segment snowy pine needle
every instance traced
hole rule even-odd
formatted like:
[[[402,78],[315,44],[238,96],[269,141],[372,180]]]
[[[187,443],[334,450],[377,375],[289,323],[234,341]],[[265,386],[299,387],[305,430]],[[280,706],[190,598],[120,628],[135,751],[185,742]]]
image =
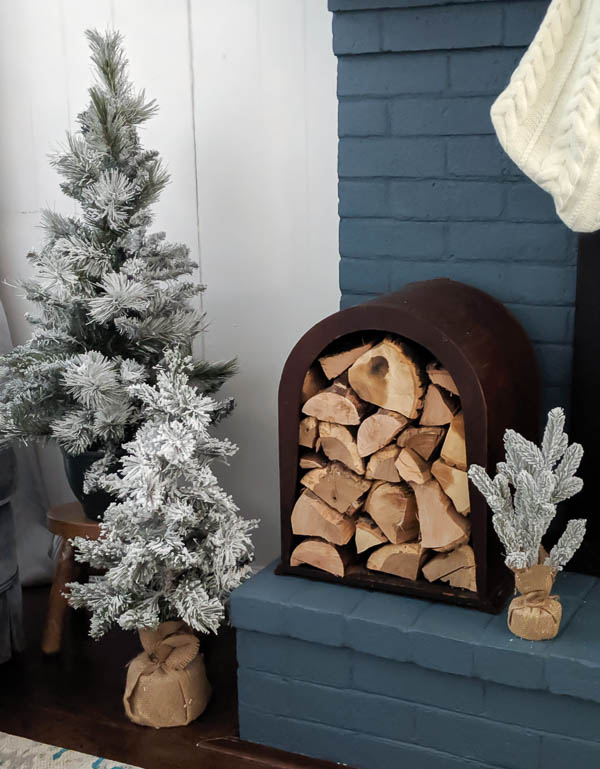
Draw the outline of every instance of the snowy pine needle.
[[[571,497],[582,489],[583,481],[575,476],[582,458],[583,450],[579,444],[568,445],[568,437],[564,430],[565,416],[562,408],[555,408],[550,411],[540,448],[513,430],[507,430],[504,437],[505,461],[498,463],[496,476],[492,479],[481,466],[471,465],[468,476],[485,498],[492,512],[492,523],[506,551],[506,564],[513,569],[527,568],[537,564],[542,539],[556,514],[557,504]],[[585,520],[571,520],[565,531],[545,562],[556,570],[562,569],[571,558],[580,545],[585,533]]]
[[[221,489],[210,465],[215,460],[225,460],[238,449],[229,441],[217,439],[209,433],[219,404],[190,385],[189,378],[194,363],[176,351],[168,351],[164,366],[157,371],[156,385],[129,384],[130,396],[141,400],[143,420],[115,470],[115,457],[106,457],[92,467],[86,480],[112,493],[117,498],[105,513],[98,541],[79,538],[74,541],[77,559],[105,572],[91,583],[70,585],[70,602],[77,607],[86,607],[92,612],[91,635],[98,637],[114,624],[126,629],[153,627],[166,620],[180,619],[199,632],[215,632],[224,619],[226,602],[230,592],[249,576],[253,552],[250,533],[257,523],[242,518],[233,500]]]

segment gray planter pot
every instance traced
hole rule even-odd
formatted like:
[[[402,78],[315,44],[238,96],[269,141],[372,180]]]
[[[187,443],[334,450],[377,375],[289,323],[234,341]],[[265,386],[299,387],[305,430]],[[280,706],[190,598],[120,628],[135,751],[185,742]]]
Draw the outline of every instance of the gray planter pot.
[[[11,448],[0,450],[0,664],[11,658],[12,654],[23,649],[22,603],[16,552],[16,543],[13,516],[10,501],[14,488],[16,473],[16,460]]]

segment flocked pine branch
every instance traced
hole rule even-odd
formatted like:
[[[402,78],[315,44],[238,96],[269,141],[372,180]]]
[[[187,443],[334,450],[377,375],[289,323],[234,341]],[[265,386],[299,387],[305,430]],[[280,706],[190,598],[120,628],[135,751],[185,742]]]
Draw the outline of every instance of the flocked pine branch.
[[[166,620],[181,619],[200,632],[215,632],[223,620],[228,594],[249,575],[252,552],[250,533],[256,522],[243,519],[232,499],[221,489],[211,467],[213,460],[226,460],[238,449],[227,440],[217,439],[210,434],[213,417],[221,405],[190,384],[189,377],[193,369],[192,360],[175,351],[166,353],[166,364],[159,368],[155,386],[141,382],[129,384],[130,396],[141,400],[143,419],[132,441],[128,443],[115,471],[106,457],[87,477],[117,497],[105,513],[99,540],[78,539],[74,540],[77,559],[103,571],[102,575],[88,584],[70,584],[70,602],[77,607],[87,607],[92,613],[91,634],[97,638],[115,623],[126,629],[153,627]]]
[[[565,416],[562,409],[556,408],[550,411],[540,448],[513,430],[507,430],[504,437],[505,461],[498,463],[496,476],[492,479],[482,467],[474,465],[469,468],[469,477],[486,499],[491,510],[493,525],[505,549],[507,565],[514,569],[526,568],[537,564],[542,540],[555,516],[558,503],[571,497],[582,489],[583,482],[575,476],[584,451],[579,444],[568,445],[568,437],[564,430]],[[585,532],[585,520],[579,519],[569,522],[564,533],[544,562],[556,570],[562,569],[573,555],[581,543]]]
[[[94,448],[116,453],[122,441],[130,439],[139,420],[139,405],[128,393],[125,371],[140,368],[151,383],[155,366],[162,360],[165,349],[179,347],[188,354],[194,337],[203,329],[203,317],[190,302],[204,289],[191,278],[196,268],[185,245],[168,242],[164,233],[151,233],[151,208],[169,181],[158,153],[143,147],[138,128],[155,114],[158,106],[132,85],[120,33],[87,32],[94,72],[88,107],[78,117],[77,131],[68,134],[64,145],[51,161],[62,180],[61,190],[76,201],[80,215],[68,216],[49,210],[42,212],[43,247],[28,254],[34,276],[21,283],[26,297],[37,309],[27,315],[35,330],[30,340],[0,359],[6,382],[0,393],[0,441],[54,438],[71,454]],[[205,392],[214,392],[232,371],[227,366],[197,363],[199,384]]]

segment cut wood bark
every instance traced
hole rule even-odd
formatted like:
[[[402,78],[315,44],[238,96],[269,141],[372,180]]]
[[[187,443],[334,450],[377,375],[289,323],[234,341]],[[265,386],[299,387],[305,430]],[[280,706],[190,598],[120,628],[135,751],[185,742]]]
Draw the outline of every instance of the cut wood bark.
[[[402,483],[398,484],[383,482],[375,482],[371,488],[364,505],[364,509],[373,519],[391,543],[397,544],[417,538],[419,529],[415,496],[407,485]]]
[[[423,408],[419,422],[422,426],[441,426],[450,424],[454,415],[460,408],[459,400],[446,391],[434,384],[430,384],[426,392],[424,400]]]
[[[424,373],[418,362],[417,357],[407,344],[389,339],[385,339],[362,355],[348,370],[348,377],[351,386],[362,399],[388,410],[396,411],[411,419],[416,418],[422,405],[422,399],[424,392]]]
[[[370,488],[371,482],[354,473],[339,462],[329,463],[325,468],[311,470],[302,477],[300,483],[337,511],[344,514],[347,510],[351,515],[356,509],[355,504]]]
[[[412,449],[424,459],[429,462],[442,442],[446,432],[445,427],[426,427],[408,426],[399,435],[397,441],[399,447]]]
[[[333,461],[340,461],[354,472],[362,476],[365,471],[363,459],[359,455],[356,441],[353,435],[348,428],[342,425],[322,421],[319,425],[319,431],[320,445],[322,450],[329,459]]]
[[[452,377],[447,370],[448,369],[443,368],[439,362],[432,362],[427,365],[426,372],[431,382],[445,389],[454,395],[458,396],[459,394],[458,389]]]
[[[313,469],[324,468],[328,463],[326,458],[314,451],[307,451],[301,455],[299,462],[300,468],[308,470]]]
[[[324,376],[321,367],[315,364],[307,372],[304,378],[301,393],[301,405],[304,403],[316,394],[328,386],[328,382]]]
[[[433,479],[421,484],[410,484],[416,497],[421,535],[422,546],[442,552],[449,551],[467,542],[470,534],[470,523],[468,519],[458,513],[449,497],[445,494],[437,480]]]
[[[468,515],[470,512],[470,499],[467,472],[451,466],[445,463],[442,459],[438,459],[432,464],[431,471],[433,475],[440,484],[445,493],[449,496],[458,512],[463,515]]]
[[[325,375],[329,380],[334,379],[346,371],[359,357],[373,346],[374,342],[369,342],[338,353],[323,356],[319,358],[319,362]]]
[[[400,451],[399,447],[394,444],[379,450],[371,456],[367,465],[365,476],[366,478],[399,483],[401,479],[397,469],[395,463]]]
[[[476,569],[474,552],[470,545],[465,544],[448,553],[442,553],[434,556],[423,568],[423,575],[431,582],[439,579],[455,587],[462,588],[472,591],[476,591]]]
[[[293,551],[290,558],[290,566],[297,566],[304,563],[325,571],[339,577],[344,577],[347,564],[352,560],[349,548],[337,546],[323,539],[310,537],[301,542]]]
[[[318,434],[318,420],[314,417],[310,416],[300,420],[299,427],[299,445],[311,449],[315,447]]]
[[[375,546],[388,542],[388,539],[374,521],[368,516],[360,516],[356,521],[355,542],[357,554],[363,552]]]
[[[412,580],[416,580],[427,556],[427,550],[418,542],[404,542],[406,543],[384,545],[372,552],[367,561],[367,568]]]
[[[315,417],[321,421],[330,422],[345,425],[356,425],[360,423],[367,410],[367,405],[363,403],[353,390],[341,382],[334,382],[331,386],[312,396],[304,405],[302,411],[306,414]]]
[[[467,470],[467,464],[464,420],[463,413],[459,412],[452,420],[441,450],[441,458],[448,464],[461,470]]]
[[[408,423],[409,420],[403,415],[396,412],[383,409],[379,409],[376,413],[366,418],[361,424],[358,430],[357,439],[358,450],[361,458],[372,454],[389,444]]]
[[[328,505],[321,499],[310,491],[306,490],[301,494],[294,507],[291,517],[292,530],[294,534],[321,538],[338,545],[346,545],[354,535],[355,529],[355,522],[353,518],[346,516]]]
[[[431,478],[431,473],[429,464],[416,452],[412,449],[408,448],[404,448],[399,451],[399,454],[395,462],[395,466],[400,476],[404,481],[422,484]]]

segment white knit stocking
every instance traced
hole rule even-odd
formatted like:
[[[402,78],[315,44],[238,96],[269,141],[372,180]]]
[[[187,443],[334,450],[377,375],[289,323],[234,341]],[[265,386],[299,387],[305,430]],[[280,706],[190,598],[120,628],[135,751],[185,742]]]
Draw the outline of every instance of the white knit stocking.
[[[553,196],[557,213],[567,226],[578,232],[591,232],[600,228],[600,0],[552,0],[545,17],[532,43],[513,74],[509,84],[492,106],[491,118],[500,142],[513,161],[534,181]]]

